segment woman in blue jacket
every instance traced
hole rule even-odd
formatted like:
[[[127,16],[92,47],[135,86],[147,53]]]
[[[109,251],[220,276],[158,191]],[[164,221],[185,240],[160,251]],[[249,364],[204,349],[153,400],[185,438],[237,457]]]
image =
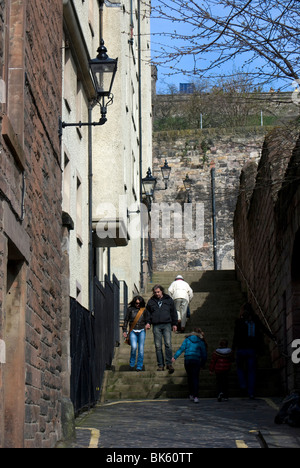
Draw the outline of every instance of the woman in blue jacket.
[[[187,335],[184,341],[173,357],[172,362],[174,362],[184,351],[184,361],[185,369],[187,373],[189,390],[190,394],[189,398],[196,403],[200,402],[199,401],[199,375],[201,367],[205,365],[207,358],[207,344],[204,339],[204,334],[200,328],[195,328],[193,333]]]

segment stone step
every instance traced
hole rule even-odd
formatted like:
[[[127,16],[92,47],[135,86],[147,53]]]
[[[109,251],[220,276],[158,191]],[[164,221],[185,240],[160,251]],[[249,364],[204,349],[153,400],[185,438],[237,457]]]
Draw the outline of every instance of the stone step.
[[[236,280],[235,270],[222,270],[220,271],[207,271],[167,272],[157,272],[153,274],[151,283],[147,283],[147,294],[150,294],[152,289],[155,284],[161,284],[164,288],[168,289],[169,285],[175,280],[177,274],[181,274],[190,285],[195,292],[208,291],[217,291],[226,284],[235,289],[239,287],[239,284]]]
[[[146,301],[152,294],[151,289],[156,282],[167,288],[178,274],[182,274],[184,278],[191,286],[194,292],[194,297],[190,305],[191,315],[184,334],[172,334],[172,342],[173,354],[180,347],[186,335],[196,327],[200,327],[204,331],[208,346],[208,361],[205,368],[200,374],[200,397],[216,397],[216,383],[215,376],[210,374],[208,369],[212,353],[218,345],[221,338],[227,338],[231,347],[235,320],[239,314],[240,308],[244,301],[244,297],[236,280],[234,270],[225,271],[158,272],[154,273],[152,283],[147,285]],[[144,355],[144,370],[138,373],[129,369],[130,347],[122,342],[116,350],[112,370],[106,372],[106,384],[102,394],[103,400],[128,399],[184,398],[188,395],[188,388],[183,355],[174,363],[175,372],[170,375],[167,370],[158,373],[152,330],[148,330],[146,337]],[[257,396],[270,396],[278,394],[278,373],[269,367],[269,358],[259,359],[259,368],[257,372]],[[230,393],[232,397],[239,395],[236,368],[237,364],[233,363],[230,375]]]
[[[223,281],[232,281],[236,280],[236,275],[235,270],[215,270],[199,271],[191,270],[189,271],[157,271],[153,273],[151,283],[154,283],[159,280],[163,281],[166,280],[174,281],[177,275],[182,275],[185,281],[190,281],[199,282],[203,280],[207,280],[210,282],[218,280]]]
[[[152,373],[142,372],[138,373],[138,383],[137,380],[137,373],[133,372],[127,372],[127,380],[124,376],[120,382],[120,374],[116,372],[115,379],[111,381],[106,393],[106,399],[145,399],[149,398],[153,399],[158,398],[185,398],[188,394],[188,388],[186,376],[182,375],[178,376],[170,376],[165,372],[159,372],[159,377]],[[258,384],[257,387],[257,397],[278,396],[278,375],[273,371],[269,369],[260,369],[257,373]],[[207,371],[200,371],[200,393],[201,397],[215,397],[217,392],[216,388],[215,377],[210,375]],[[240,392],[238,388],[236,374],[232,372],[229,379],[230,396],[235,397],[240,396]]]
[[[129,371],[129,356],[125,356],[119,357],[118,361],[115,362],[112,368],[117,371]],[[144,368],[148,371],[156,371],[157,367],[156,359],[153,359],[153,355],[149,356],[145,353],[144,362]],[[259,367],[270,367],[270,356],[266,355],[259,357]],[[181,358],[177,359],[175,364],[176,370],[184,370],[184,361],[183,357],[179,357]],[[211,359],[211,355],[214,349],[212,348],[208,350],[208,358],[207,362],[210,363]],[[235,363],[233,363],[231,368],[235,369]],[[173,349],[176,350],[176,348]]]

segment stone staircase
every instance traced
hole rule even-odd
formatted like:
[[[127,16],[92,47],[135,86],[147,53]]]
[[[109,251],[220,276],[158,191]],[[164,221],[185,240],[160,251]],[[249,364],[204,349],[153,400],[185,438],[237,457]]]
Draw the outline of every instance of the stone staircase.
[[[235,277],[235,271],[175,272],[158,272],[154,274],[152,283],[147,285],[147,290],[144,296],[146,301],[152,294],[152,288],[154,284],[161,284],[166,290],[177,274],[182,274],[194,291],[194,297],[190,305],[191,315],[186,327],[186,332],[192,331],[194,327],[200,327],[204,332],[209,347],[206,368],[200,372],[200,397],[216,397],[215,375],[210,375],[208,369],[212,352],[218,345],[220,338],[227,338],[231,347],[234,324],[244,299],[240,286]],[[175,371],[171,376],[167,371],[157,372],[157,365],[152,330],[147,333],[145,345],[144,366],[144,372],[129,371],[129,363],[130,347],[121,341],[120,347],[116,349],[112,369],[105,372],[101,401],[120,400],[136,400],[166,398],[187,398],[188,390],[183,355],[174,363]],[[278,376],[271,367],[268,356],[264,356],[259,362],[259,367],[257,375],[257,396],[280,396]],[[238,396],[239,392],[236,373],[235,364],[233,364],[230,379],[230,397]],[[184,334],[172,334],[173,353],[180,347],[184,339]]]

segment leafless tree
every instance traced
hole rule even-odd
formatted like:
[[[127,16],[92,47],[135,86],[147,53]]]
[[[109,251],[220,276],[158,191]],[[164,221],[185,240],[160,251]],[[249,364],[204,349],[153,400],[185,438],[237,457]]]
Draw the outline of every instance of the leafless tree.
[[[168,45],[160,45],[160,51],[154,59],[157,64],[164,64],[172,67],[173,73],[186,73],[199,76],[228,76],[224,70],[224,66],[237,60],[247,75],[252,77],[253,82],[264,84],[280,79],[286,80],[287,85],[291,85],[291,80],[298,80],[300,75],[300,0],[152,0],[152,17],[170,21],[169,29],[159,34],[165,37],[169,36]],[[187,71],[183,65],[185,55],[192,55],[194,60],[193,69]],[[157,42],[157,37],[153,42]]]
[[[192,94],[182,94],[172,86],[166,91],[167,97],[160,95],[159,100],[158,111],[155,115],[155,129],[169,129],[221,127],[235,127],[260,124],[261,106],[264,95],[259,87],[253,86],[250,79],[246,75],[242,74],[237,70],[235,76],[216,80],[212,84],[207,80],[196,80],[192,82],[193,90]],[[266,116],[269,110],[265,108]],[[275,122],[276,118],[274,113],[273,117]]]

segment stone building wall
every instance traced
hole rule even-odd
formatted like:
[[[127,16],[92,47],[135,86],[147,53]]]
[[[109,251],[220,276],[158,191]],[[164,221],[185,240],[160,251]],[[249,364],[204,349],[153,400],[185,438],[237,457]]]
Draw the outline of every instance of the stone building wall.
[[[240,190],[234,221],[235,255],[238,275],[256,310],[267,322],[279,344],[273,345],[272,353],[274,365],[282,370],[282,380],[287,392],[300,388],[300,372],[299,365],[293,363],[291,358],[293,351],[292,344],[294,340],[300,338],[300,273],[299,265],[300,251],[300,199],[299,176],[300,149],[299,130],[291,126],[275,130],[268,135],[264,144],[262,156],[258,164],[247,164],[242,170]]]
[[[61,87],[62,1],[56,0],[50,3],[9,0],[0,3],[1,38],[0,77],[7,91],[6,98],[0,105],[0,338],[1,350],[0,357],[0,447],[24,447],[28,448],[53,447],[61,437],[61,305],[63,292],[61,283],[62,265],[61,236],[62,229],[60,148],[58,137],[58,118],[61,113]]]
[[[239,179],[242,168],[246,162],[259,160],[266,129],[258,127],[254,128],[196,130],[192,131],[155,132],[153,138],[153,173],[158,179],[152,211],[151,235],[153,240],[154,256],[154,270],[205,270],[214,269],[211,167],[215,164],[216,249],[217,269],[233,269],[234,242],[233,237],[233,217],[239,190]],[[161,202],[174,207],[177,211],[176,226],[182,225],[182,237],[179,232],[174,233],[174,218],[171,213],[170,219],[172,224],[171,232],[163,231],[156,232],[157,219],[155,210],[162,207]],[[160,168],[164,163],[166,158],[172,170],[167,190],[164,190]],[[183,182],[186,174],[194,181],[190,195],[192,203],[187,203],[188,199]],[[192,209],[193,225],[188,233],[189,226],[184,227],[184,213],[190,219],[190,209]],[[163,217],[165,223],[169,216],[167,212]],[[163,227],[163,220],[159,219],[159,225]]]

